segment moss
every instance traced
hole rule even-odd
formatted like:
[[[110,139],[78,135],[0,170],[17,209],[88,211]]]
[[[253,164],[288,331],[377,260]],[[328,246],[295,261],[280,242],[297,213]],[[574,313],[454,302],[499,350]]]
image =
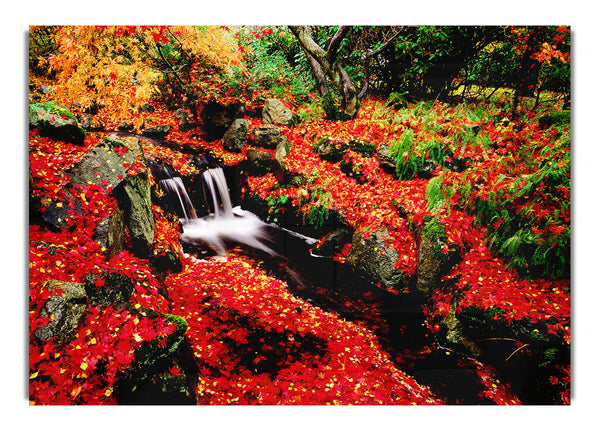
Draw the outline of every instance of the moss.
[[[364,141],[361,141],[352,139],[348,143],[349,147],[356,152],[361,154],[365,157],[372,157],[376,150],[376,144]]]
[[[334,97],[330,92],[321,98],[321,105],[326,115],[327,119],[334,120],[338,120],[340,116],[340,112],[338,106]]]

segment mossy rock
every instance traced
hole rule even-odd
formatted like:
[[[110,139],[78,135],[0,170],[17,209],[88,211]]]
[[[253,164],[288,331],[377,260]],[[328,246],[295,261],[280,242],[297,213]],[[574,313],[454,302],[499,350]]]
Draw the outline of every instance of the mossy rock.
[[[80,128],[76,117],[69,109],[52,101],[47,102],[29,104],[29,129],[37,128],[40,135],[52,139],[70,143],[81,146],[84,145],[85,134],[82,128]]]
[[[187,322],[180,316],[165,314],[144,307],[136,308],[130,304],[126,307],[133,313],[152,319],[166,319],[176,324],[175,331],[166,337],[163,341],[156,339],[142,343],[135,351],[135,359],[132,367],[124,372],[119,379],[117,398],[119,404],[168,404],[173,405],[196,404],[195,386],[198,373],[190,346],[185,337],[188,326]],[[181,371],[180,375],[173,374],[170,370],[176,367]]]
[[[356,272],[370,280],[375,284],[380,283],[384,286],[400,291],[404,290],[410,283],[409,277],[396,267],[396,263],[399,257],[398,251],[392,247],[385,245],[390,243],[391,239],[387,230],[380,228],[373,230],[367,228],[355,232],[352,239],[352,246],[348,254],[346,261]]]

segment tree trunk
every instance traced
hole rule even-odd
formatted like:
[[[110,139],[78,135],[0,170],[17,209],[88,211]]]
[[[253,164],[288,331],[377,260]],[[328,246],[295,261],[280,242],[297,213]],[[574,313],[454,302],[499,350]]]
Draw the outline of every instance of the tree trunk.
[[[317,87],[322,97],[330,93],[325,77],[335,85],[342,99],[341,104],[341,108],[345,118],[351,119],[355,118],[358,112],[359,104],[358,96],[356,88],[345,69],[337,59],[338,50],[343,39],[350,27],[340,26],[330,42],[327,52],[313,40],[310,34],[310,29],[306,26],[290,26],[289,28],[296,37],[309,61],[314,76],[317,83]]]

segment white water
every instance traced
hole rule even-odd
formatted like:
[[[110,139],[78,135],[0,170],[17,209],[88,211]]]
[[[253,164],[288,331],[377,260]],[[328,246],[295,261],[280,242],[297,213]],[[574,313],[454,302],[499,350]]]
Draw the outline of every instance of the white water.
[[[160,185],[169,193],[177,194],[184,213],[184,218],[182,218],[183,232],[180,236],[180,240],[186,243],[207,245],[220,255],[227,254],[227,243],[237,243],[261,250],[273,256],[277,254],[266,243],[269,239],[265,229],[267,225],[251,212],[243,210],[239,207],[232,208],[225,176],[221,168],[209,169],[203,173],[203,178],[207,191],[207,198],[212,204],[213,212],[204,217],[198,218],[180,177],[160,181]]]
[[[196,212],[184,186],[182,179],[179,177],[175,177],[173,178],[165,179],[159,181],[159,186],[163,188],[166,192],[172,195],[176,195],[178,198],[186,220],[196,218]]]

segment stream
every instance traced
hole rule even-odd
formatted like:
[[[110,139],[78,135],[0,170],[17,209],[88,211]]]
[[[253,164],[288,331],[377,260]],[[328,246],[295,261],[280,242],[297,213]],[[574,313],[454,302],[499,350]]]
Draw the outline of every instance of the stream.
[[[310,250],[317,240],[294,231],[264,222],[254,214],[232,204],[231,194],[237,202],[236,193],[230,191],[223,168],[213,165],[201,173],[200,193],[191,198],[182,179],[171,175],[160,180],[159,184],[170,197],[171,203],[181,217],[183,229],[181,240],[185,252],[201,258],[216,254],[225,255],[230,247],[239,246],[248,257],[260,262],[269,273],[286,282],[291,293],[348,321],[359,322],[374,331],[398,368],[413,376],[419,383],[430,387],[435,395],[450,404],[494,404],[488,399],[478,395],[487,388],[481,384],[470,359],[437,345],[426,329],[422,307],[426,297],[413,293],[394,294],[380,288],[352,271],[348,266],[328,257],[311,255]],[[195,205],[201,205],[207,214],[199,217]]]

